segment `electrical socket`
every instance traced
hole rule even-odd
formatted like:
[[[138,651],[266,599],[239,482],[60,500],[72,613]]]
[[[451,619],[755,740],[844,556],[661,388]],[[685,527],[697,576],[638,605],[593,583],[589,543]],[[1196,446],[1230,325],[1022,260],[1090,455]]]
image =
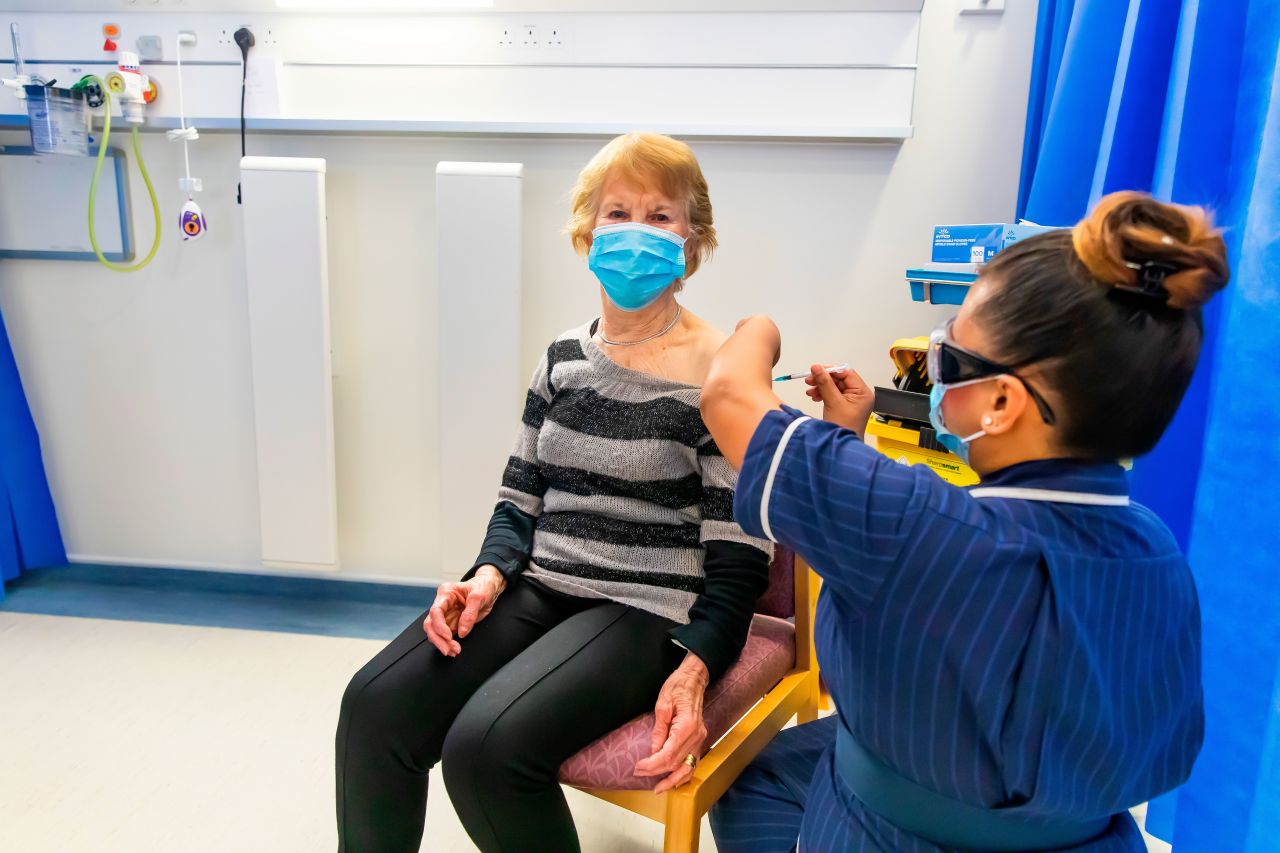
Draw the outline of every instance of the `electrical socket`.
[[[278,36],[274,34],[272,29],[260,30],[248,23],[240,25],[254,32],[255,46],[276,46],[280,44]],[[234,34],[237,28],[220,28],[216,44],[235,45]]]
[[[557,25],[526,25],[503,27],[497,39],[498,46],[504,48],[520,48],[524,50],[540,50],[563,48],[563,30]]]

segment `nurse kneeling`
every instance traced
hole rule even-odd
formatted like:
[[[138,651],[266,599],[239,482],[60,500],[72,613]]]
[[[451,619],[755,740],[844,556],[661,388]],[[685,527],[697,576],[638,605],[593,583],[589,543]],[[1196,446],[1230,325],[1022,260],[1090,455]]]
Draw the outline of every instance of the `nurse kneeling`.
[[[839,715],[784,731],[750,766],[711,814],[720,851],[844,851],[1033,850],[1143,851],[1143,840],[1126,810],[1186,780],[1203,738],[1199,616],[1194,580],[1173,536],[1152,511],[1131,502],[1121,460],[1149,452],[1170,422],[1190,381],[1201,343],[1200,307],[1228,281],[1224,244],[1203,213],[1128,193],[1109,196],[1076,229],[1052,232],[1015,244],[990,262],[955,319],[933,335],[929,355],[934,424],[941,439],[982,475],[980,486],[964,489],[947,484],[924,466],[904,467],[868,448],[859,437],[871,411],[872,393],[854,373],[830,376],[817,365],[808,380],[825,407],[822,421],[781,406],[768,381],[781,341],[767,317],[747,320],[719,352],[703,392],[703,417],[725,457],[741,469],[734,513],[746,531],[794,547],[824,579],[815,628],[819,660]]]

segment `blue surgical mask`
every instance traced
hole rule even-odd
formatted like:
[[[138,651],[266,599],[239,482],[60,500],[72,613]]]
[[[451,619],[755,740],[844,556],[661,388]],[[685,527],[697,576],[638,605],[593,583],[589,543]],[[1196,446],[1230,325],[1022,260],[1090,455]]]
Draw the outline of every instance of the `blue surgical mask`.
[[[593,240],[588,257],[588,265],[602,285],[608,298],[623,311],[638,311],[653,303],[674,281],[682,277],[685,271],[684,238],[672,232],[641,223],[624,222],[600,227],[592,232]]]
[[[971,442],[987,434],[985,430],[981,430],[963,438],[948,430],[945,425],[941,406],[943,398],[948,387],[957,387],[944,385],[934,382],[930,394],[930,410],[929,419],[935,431],[938,442],[951,452],[960,458],[965,464],[969,464],[969,446]],[[987,381],[983,379],[977,381]]]

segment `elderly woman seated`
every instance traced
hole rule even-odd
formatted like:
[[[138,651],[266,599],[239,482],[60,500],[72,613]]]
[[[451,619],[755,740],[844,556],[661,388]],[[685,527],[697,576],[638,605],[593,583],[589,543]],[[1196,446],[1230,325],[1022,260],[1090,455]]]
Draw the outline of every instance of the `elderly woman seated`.
[[[416,621],[354,676],[343,698],[336,739],[337,811],[341,851],[417,851],[423,835],[429,770],[440,760],[450,800],[475,844],[483,851],[579,850],[574,824],[556,777],[561,763],[591,741],[651,709],[657,710],[651,756],[635,766],[637,775],[661,777],[658,792],[686,782],[704,745],[703,691],[737,659],[747,635],[754,603],[767,585],[769,543],[747,536],[732,519],[734,477],[698,413],[701,384],[724,335],[679,305],[678,292],[717,245],[706,181],[689,147],[665,136],[632,134],[612,140],[585,167],[574,190],[569,234],[601,285],[601,317],[562,334],[547,348],[533,376],[517,438],[479,557],[461,583],[444,583],[420,625]]]

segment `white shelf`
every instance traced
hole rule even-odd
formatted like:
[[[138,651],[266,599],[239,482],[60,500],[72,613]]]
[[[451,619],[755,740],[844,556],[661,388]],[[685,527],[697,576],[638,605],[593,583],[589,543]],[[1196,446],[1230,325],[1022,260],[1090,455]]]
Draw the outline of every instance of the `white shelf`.
[[[636,130],[660,132],[685,138],[718,139],[752,139],[855,142],[898,142],[913,137],[912,126],[882,127],[849,127],[837,126],[793,127],[698,124],[655,125],[610,123],[560,123],[386,120],[368,119],[247,118],[246,125],[248,131],[291,134],[456,135],[549,137],[609,137]],[[188,125],[205,132],[239,132],[239,120],[231,118],[195,118],[188,119]],[[25,115],[0,114],[0,129],[26,128],[29,122]],[[159,117],[148,120],[141,130],[159,132],[179,125],[176,119]],[[113,132],[130,127],[120,120],[113,120]]]

